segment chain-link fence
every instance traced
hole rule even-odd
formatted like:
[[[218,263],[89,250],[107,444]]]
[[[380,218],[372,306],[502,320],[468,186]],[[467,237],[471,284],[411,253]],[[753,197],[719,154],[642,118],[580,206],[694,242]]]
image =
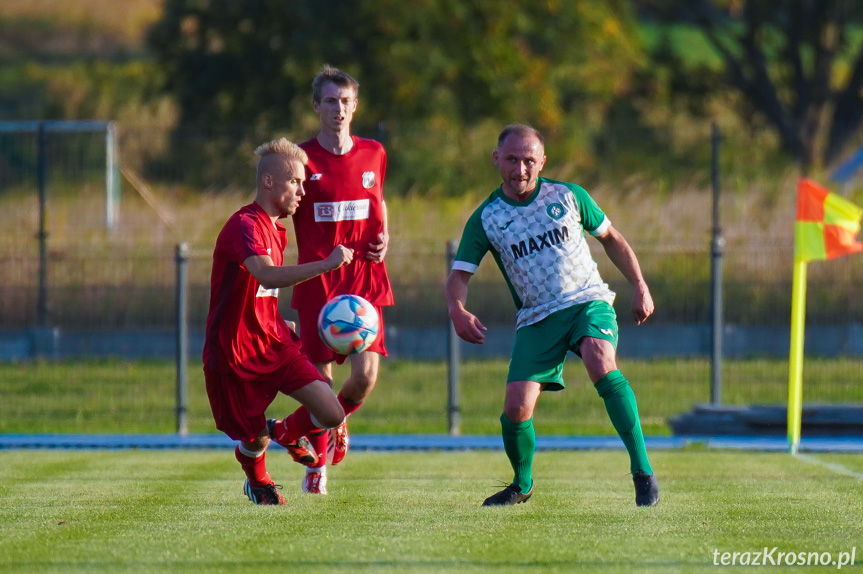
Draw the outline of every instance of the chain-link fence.
[[[199,359],[208,304],[212,246],[221,223],[240,206],[237,194],[228,195],[232,202],[223,202],[219,190],[200,189],[191,193],[183,182],[166,181],[166,171],[154,185],[171,219],[147,202],[142,190],[125,181],[117,226],[106,229],[104,136],[50,143],[51,155],[45,163],[48,195],[41,203],[35,191],[38,160],[33,142],[0,137],[0,161],[17,167],[0,178],[0,352],[0,361],[109,355],[138,358],[172,358],[176,355],[177,243],[188,243],[187,278],[189,350],[193,364]],[[635,379],[657,377],[674,389],[656,411],[642,409],[643,418],[657,420],[708,400],[711,336],[710,188],[703,186],[660,203],[661,219],[670,229],[658,234],[645,205],[655,205],[637,197],[599,193],[600,202],[634,247],[655,299],[657,312],[645,326],[635,328],[628,323],[631,289],[595,244],[600,272],[618,294],[616,305],[621,326],[620,358]],[[761,402],[783,403],[787,374],[793,242],[783,229],[792,227],[793,208],[775,208],[773,219],[790,218],[787,222],[747,219],[756,210],[739,190],[723,199],[730,220],[723,251],[723,402],[739,405]],[[447,316],[443,297],[448,240],[455,239],[472,206],[462,209],[456,224],[441,227],[440,218],[417,224],[424,218],[401,214],[395,201],[390,207],[393,237],[387,260],[397,304],[384,312],[391,355],[394,360],[443,362],[447,356]],[[807,378],[824,380],[807,388],[807,402],[863,404],[863,303],[858,293],[863,280],[863,258],[848,257],[810,265],[807,323]],[[489,344],[482,348],[461,344],[464,361],[507,358],[515,312],[508,290],[489,259],[470,283],[469,308],[491,328]],[[160,146],[127,136],[124,144],[156,153]],[[289,288],[279,295],[283,315],[292,320]],[[291,245],[284,260],[295,261],[296,254]],[[436,201],[430,197],[425,208],[433,212]],[[159,138],[168,149],[170,137],[163,134]],[[688,225],[694,230],[688,236],[680,232]],[[768,200],[789,203],[788,197]]]

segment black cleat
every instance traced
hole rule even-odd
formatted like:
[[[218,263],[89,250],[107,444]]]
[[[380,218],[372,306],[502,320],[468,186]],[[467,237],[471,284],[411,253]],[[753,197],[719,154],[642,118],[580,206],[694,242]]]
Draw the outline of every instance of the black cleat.
[[[659,490],[655,476],[640,470],[633,473],[633,479],[636,495],[636,506],[653,506],[657,504],[659,500]]]
[[[285,502],[278,490],[280,486],[273,484],[266,485],[262,487],[253,487],[247,478],[244,485],[244,492],[252,502],[258,505],[285,505]]]
[[[489,497],[483,502],[482,506],[510,506],[528,501],[531,496],[533,491],[534,483],[532,482],[530,490],[526,493],[522,493],[515,484],[511,484],[501,491]]]

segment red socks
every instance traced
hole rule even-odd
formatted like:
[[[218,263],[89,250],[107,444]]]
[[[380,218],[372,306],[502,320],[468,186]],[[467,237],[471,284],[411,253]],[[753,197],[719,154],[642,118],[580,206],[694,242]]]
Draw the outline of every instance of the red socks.
[[[317,428],[311,420],[311,414],[305,406],[301,406],[293,413],[280,422],[275,425],[274,432],[274,438],[278,443],[283,445],[293,443],[301,437],[309,434]]]
[[[243,469],[252,486],[260,487],[273,483],[266,469],[266,451],[258,457],[250,457],[241,452],[238,444],[235,448],[235,456]]]
[[[362,403],[356,404],[349,402],[345,399],[341,392],[336,396],[339,402],[343,408],[346,417],[357,410],[361,407]]]
[[[304,436],[308,437],[312,446],[319,455],[318,467],[325,466],[329,437],[329,433],[317,428],[311,419],[311,414],[305,406],[301,406],[297,410],[275,426],[273,430],[274,438],[278,443],[283,445],[292,443]],[[235,449],[235,456],[253,486],[262,486],[273,483],[266,469],[266,451],[260,457],[250,457],[240,451],[239,444]],[[356,404],[346,401],[340,393],[338,399],[345,412],[346,416],[359,409],[361,405]]]
[[[325,466],[327,461],[327,454],[329,446],[329,430],[323,430],[319,432],[314,431],[306,435],[311,445],[319,457],[318,463],[310,468],[320,468]],[[346,417],[360,408],[361,404],[356,404],[348,402],[340,392],[337,397],[345,413]]]
[[[318,456],[318,462],[314,465],[310,465],[309,468],[321,468],[325,466],[327,462],[327,455],[329,444],[329,430],[321,430],[310,433],[307,437],[311,445],[314,449]]]

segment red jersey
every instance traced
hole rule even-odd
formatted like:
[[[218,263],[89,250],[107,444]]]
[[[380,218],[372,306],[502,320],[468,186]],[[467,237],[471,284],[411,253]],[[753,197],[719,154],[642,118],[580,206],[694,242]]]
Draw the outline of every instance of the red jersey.
[[[393,305],[394,301],[385,263],[374,263],[366,259],[369,243],[376,243],[378,234],[383,232],[383,186],[386,168],[386,154],[382,145],[376,141],[352,136],[353,147],[347,154],[337,155],[326,150],[313,138],[301,144],[309,158],[304,186],[306,194],[293,217],[298,250],[298,264],[327,258],[337,244],[341,244],[354,250],[354,258],[351,264],[343,266],[294,286],[291,306],[296,309],[320,309],[327,300],[340,294],[354,294],[362,296],[378,307]]]
[[[204,367],[223,373],[231,372],[240,380],[249,381],[261,378],[281,368],[300,354],[300,347],[278,311],[278,289],[264,289],[242,264],[247,257],[258,255],[269,255],[276,266],[281,266],[287,241],[286,228],[279,221],[274,224],[264,210],[256,202],[242,208],[230,217],[218,236],[214,252],[211,279],[211,295],[203,357]]]

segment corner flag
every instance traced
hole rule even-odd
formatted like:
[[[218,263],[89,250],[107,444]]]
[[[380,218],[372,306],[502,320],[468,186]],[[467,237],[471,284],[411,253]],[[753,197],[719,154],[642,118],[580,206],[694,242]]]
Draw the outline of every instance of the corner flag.
[[[838,195],[830,192],[813,181],[802,177],[798,182],[797,209],[795,229],[795,259],[805,261],[830,259],[857,252],[863,251],[863,243],[858,242],[855,237],[860,229],[860,221],[863,214],[863,209]]]
[[[802,178],[798,180],[792,295],[791,340],[789,359],[789,390],[787,416],[787,434],[791,452],[796,454],[800,439],[802,411],[802,364],[804,344],[807,261],[832,259],[840,256],[863,251],[863,243],[856,241],[856,235],[859,231],[863,209],[849,201],[831,192],[809,179]]]

